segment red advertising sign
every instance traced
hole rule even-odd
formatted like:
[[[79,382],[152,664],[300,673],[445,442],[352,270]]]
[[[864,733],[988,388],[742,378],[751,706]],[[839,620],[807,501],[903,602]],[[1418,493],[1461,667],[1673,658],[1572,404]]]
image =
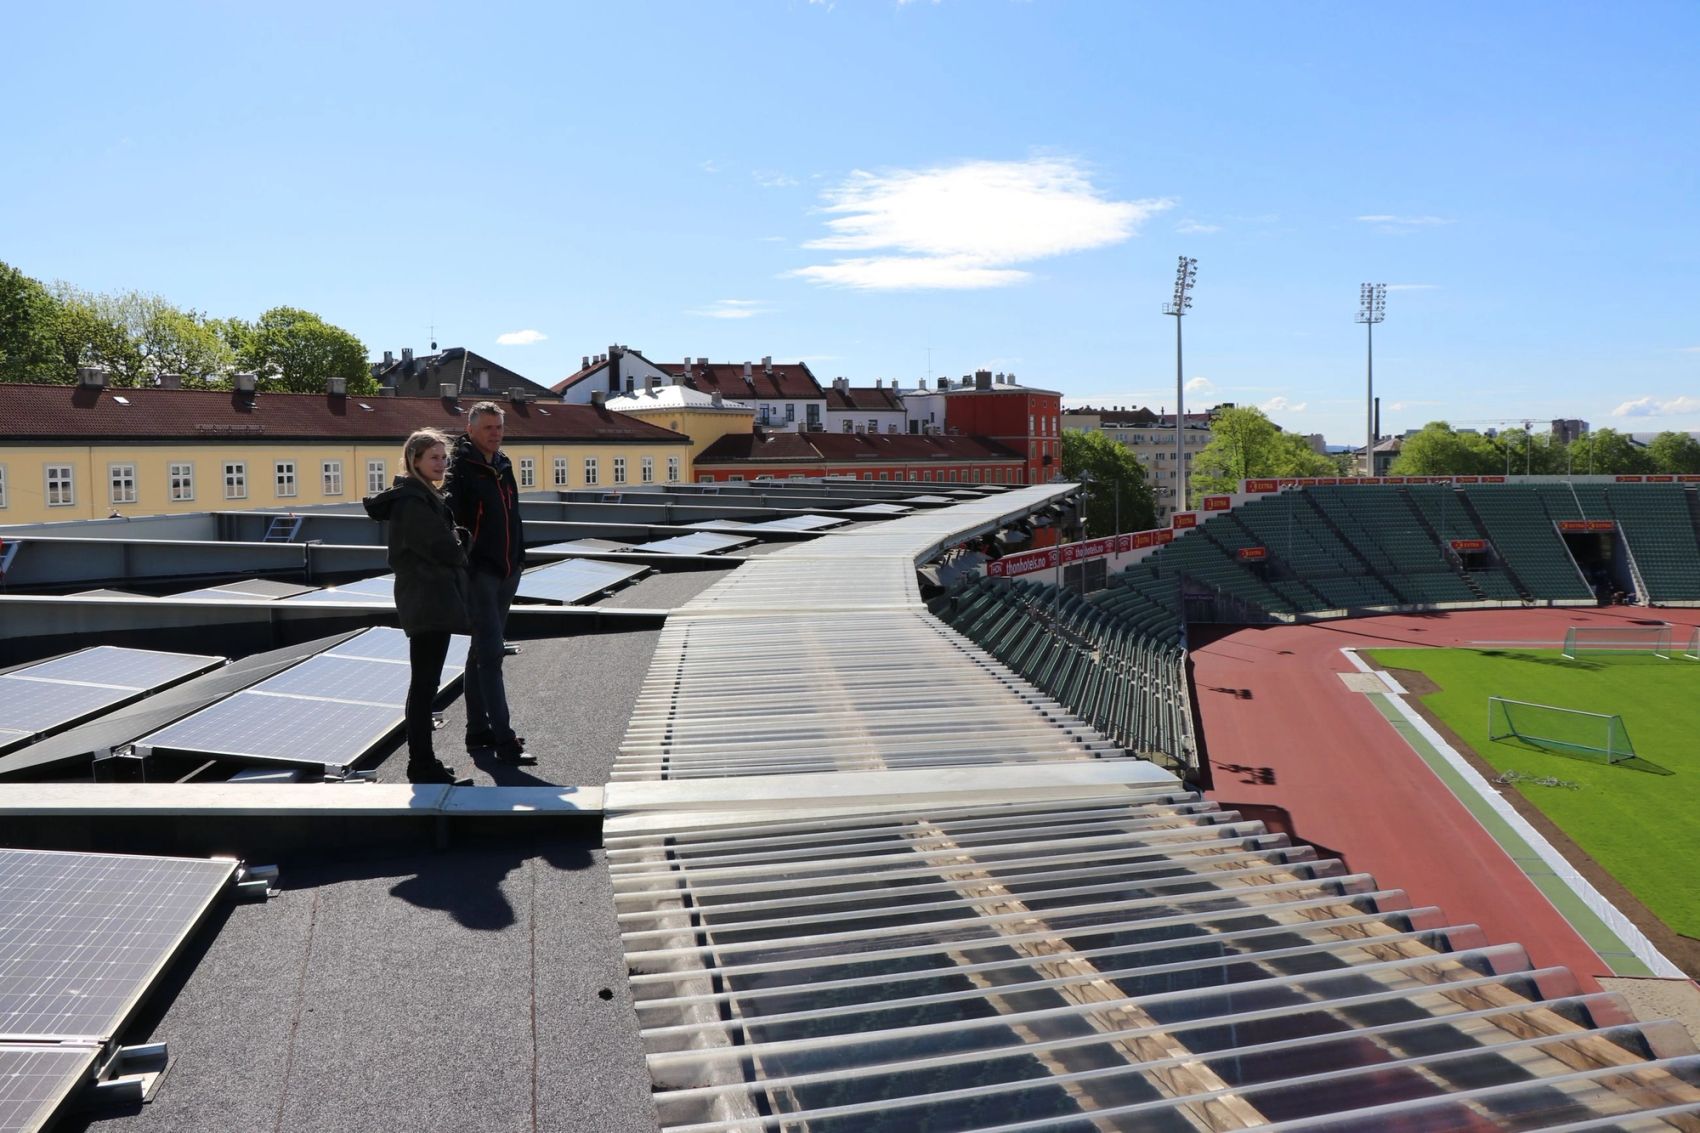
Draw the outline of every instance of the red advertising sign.
[[[1393,485],[1404,484],[1408,482],[1416,483],[1422,482],[1420,478],[1412,478],[1390,476],[1381,478],[1379,482],[1386,484]]]
[[[1506,477],[1501,475],[1488,475],[1481,477],[1481,483],[1506,483]]]
[[[1174,539],[1175,535],[1172,529],[1155,530],[1152,534],[1154,545],[1165,545],[1171,543]]]
[[[1248,494],[1277,492],[1281,484],[1275,479],[1246,479],[1244,483],[1244,491]]]
[[[1674,475],[1665,474],[1655,474],[1646,476],[1646,482],[1651,483],[1670,483],[1675,481]]]
[[[1611,520],[1589,520],[1587,523],[1587,529],[1591,531],[1615,531],[1615,521]]]
[[[1450,545],[1453,550],[1464,552],[1478,552],[1486,549],[1486,541],[1481,539],[1473,539],[1461,538],[1451,540]]]
[[[1094,558],[1113,553],[1116,549],[1115,540],[1110,538],[1103,538],[1088,541],[1083,544],[1085,557]]]
[[[1203,510],[1207,512],[1224,511],[1229,510],[1232,505],[1231,497],[1224,495],[1217,495],[1213,496],[1206,496],[1203,501]]]
[[[1154,545],[1157,532],[1153,531],[1144,531],[1133,534],[1133,546],[1136,548],[1147,548]]]
[[[1481,481],[1481,477],[1470,475],[1472,476],[1458,476],[1455,481],[1460,484],[1475,484]]]
[[[1679,474],[1675,477],[1677,481],[1686,483],[1691,482],[1700,482],[1700,474]]]
[[[1620,474],[1615,477],[1615,481],[1621,483],[1640,483],[1644,481],[1645,477],[1641,475],[1625,474]]]
[[[1348,484],[1352,482],[1349,478],[1306,478],[1301,480],[1301,483],[1310,486],[1333,486],[1339,484]]]
[[[1241,561],[1260,561],[1267,558],[1267,551],[1265,547],[1259,546],[1240,547],[1237,551],[1237,558]]]
[[[1558,529],[1563,532],[1584,532],[1590,529],[1589,521],[1583,520],[1560,520],[1558,523]]]
[[[1321,482],[1318,478],[1312,477],[1307,477],[1283,482],[1287,485],[1310,486],[1316,486]]]
[[[1007,556],[988,565],[988,573],[997,576],[1013,577],[1057,566],[1059,561],[1058,548],[1048,549]]]
[[[1197,526],[1198,520],[1196,513],[1184,512],[1175,514],[1172,518],[1172,528],[1177,529],[1193,528]]]
[[[1134,544],[1133,542],[1134,536],[1129,534],[1124,534],[1116,536],[1116,550],[1119,554],[1133,549]]]

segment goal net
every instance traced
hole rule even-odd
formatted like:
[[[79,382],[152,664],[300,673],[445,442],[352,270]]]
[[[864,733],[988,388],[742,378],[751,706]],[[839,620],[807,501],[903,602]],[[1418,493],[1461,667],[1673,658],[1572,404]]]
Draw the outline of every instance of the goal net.
[[[1614,627],[1572,626],[1567,628],[1563,646],[1563,657],[1574,659],[1583,653],[1627,653],[1650,654],[1667,659],[1671,656],[1672,642],[1671,626],[1632,626]]]
[[[1690,634],[1683,652],[1683,658],[1690,660],[1700,661],[1700,628],[1695,628]]]
[[[1616,763],[1633,758],[1636,754],[1621,717],[1490,696],[1488,728],[1490,741],[1517,740],[1534,747]]]

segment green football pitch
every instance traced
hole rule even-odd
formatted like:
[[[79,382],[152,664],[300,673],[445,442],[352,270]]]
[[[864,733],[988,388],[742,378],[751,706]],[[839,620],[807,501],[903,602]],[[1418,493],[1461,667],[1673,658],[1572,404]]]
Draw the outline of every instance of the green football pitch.
[[[1419,670],[1440,688],[1420,700],[1496,770],[1561,781],[1555,787],[1520,781],[1515,788],[1676,932],[1700,938],[1700,891],[1691,873],[1700,845],[1700,662],[1640,655],[1588,656],[1576,661],[1564,660],[1557,650],[1379,649],[1363,651],[1381,668]],[[1490,695],[1622,717],[1637,758],[1616,764],[1539,749],[1516,741],[1488,740],[1488,700]]]

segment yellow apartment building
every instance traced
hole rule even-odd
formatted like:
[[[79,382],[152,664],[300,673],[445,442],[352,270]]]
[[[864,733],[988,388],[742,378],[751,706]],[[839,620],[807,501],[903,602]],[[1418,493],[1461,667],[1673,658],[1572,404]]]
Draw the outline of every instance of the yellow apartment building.
[[[708,393],[677,384],[655,384],[606,400],[606,408],[690,437],[693,460],[722,436],[752,433],[756,414],[755,406],[744,402],[724,399],[719,393]]]
[[[332,392],[318,394],[0,384],[0,526],[110,516],[241,509],[279,509],[355,501],[388,485],[398,471],[401,441],[415,428],[430,426],[458,436],[475,401],[451,398],[364,397]],[[506,451],[522,491],[692,482],[692,437],[598,406],[494,398],[506,414]]]

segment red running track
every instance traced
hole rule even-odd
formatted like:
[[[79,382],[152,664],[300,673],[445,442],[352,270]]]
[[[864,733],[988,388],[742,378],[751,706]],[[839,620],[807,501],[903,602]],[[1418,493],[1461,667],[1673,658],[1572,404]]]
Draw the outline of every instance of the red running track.
[[[1604,964],[1365,697],[1347,689],[1337,674],[1355,671],[1341,647],[1511,645],[1558,647],[1568,625],[1609,625],[1648,619],[1700,626],[1700,609],[1613,607],[1502,609],[1380,616],[1301,625],[1194,628],[1194,688],[1214,785],[1208,797],[1317,847],[1320,856],[1338,855],[1353,872],[1371,873],[1382,887],[1405,889],[1414,906],[1438,905],[1452,924],[1478,924],[1492,943],[1521,942],[1537,966],[1562,964],[1593,990],[1593,976],[1611,974]]]

